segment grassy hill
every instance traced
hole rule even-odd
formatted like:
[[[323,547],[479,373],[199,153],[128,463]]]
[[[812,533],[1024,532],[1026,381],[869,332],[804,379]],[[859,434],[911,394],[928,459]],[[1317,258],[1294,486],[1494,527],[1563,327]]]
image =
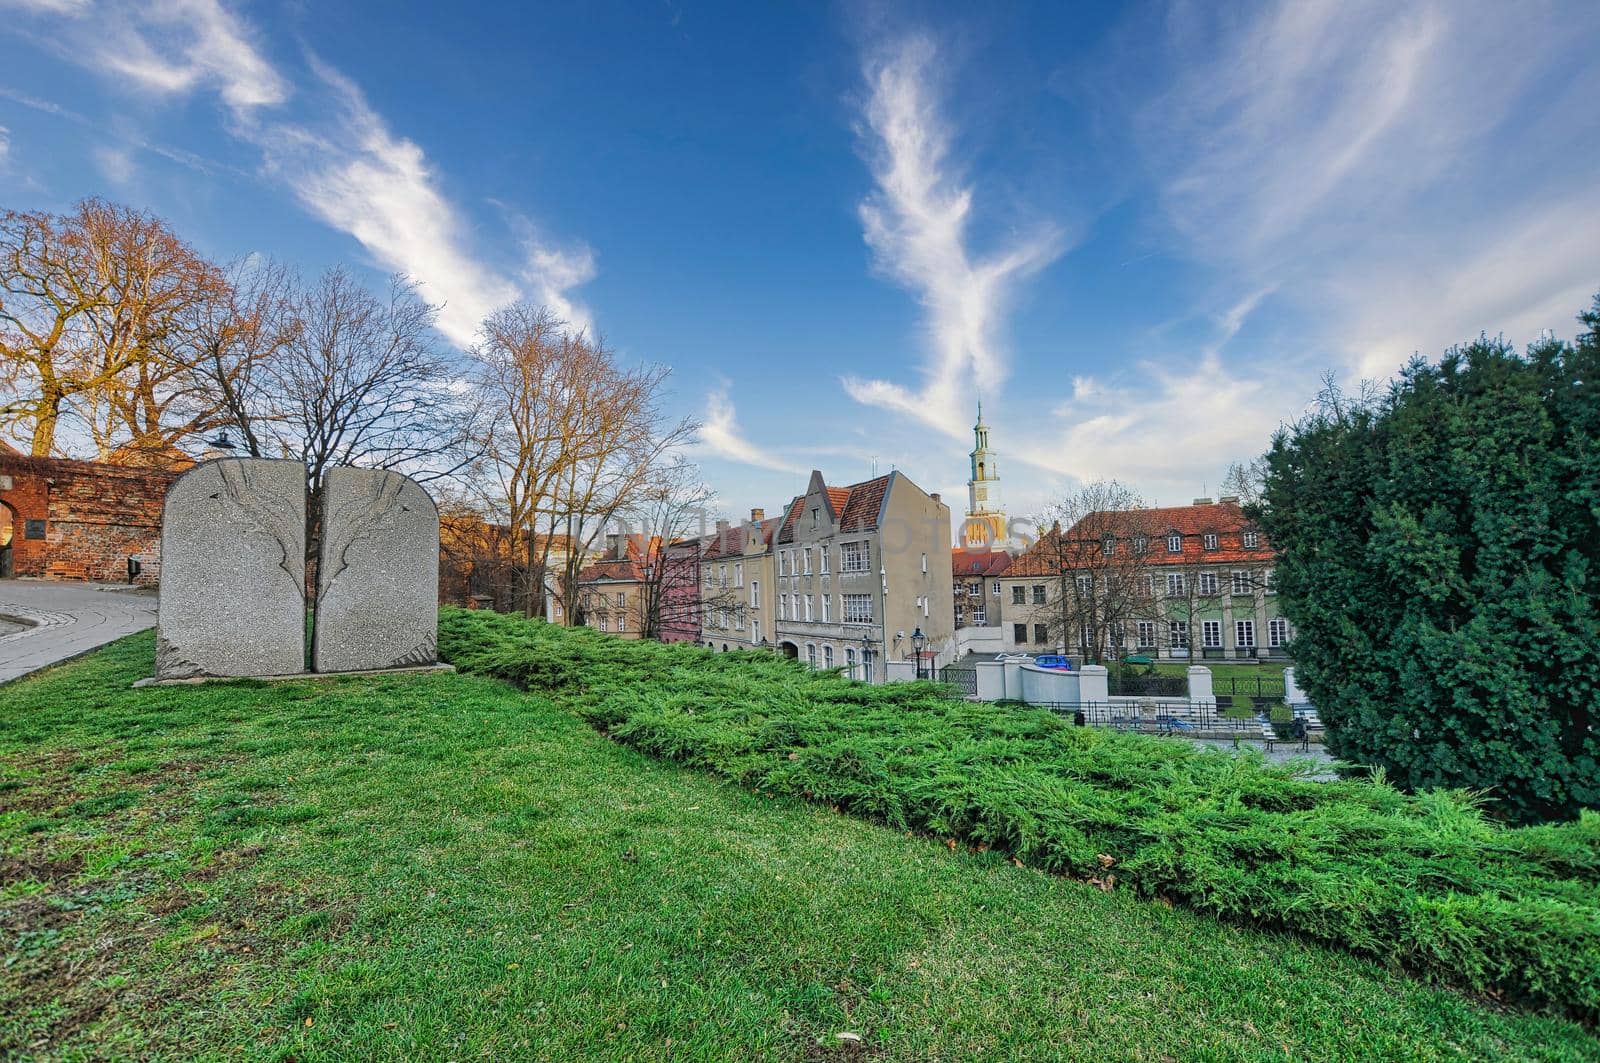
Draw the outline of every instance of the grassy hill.
[[[1289,934],[1227,926],[1205,915],[1020,866],[1002,854],[881,827],[814,803],[763,795],[613,743],[563,705],[478,675],[441,675],[130,690],[152,667],[152,637],[144,634],[0,692],[0,1055],[273,1058],[807,1059],[1136,1058],[1600,1058],[1600,1044],[1578,1025],[1469,998]]]

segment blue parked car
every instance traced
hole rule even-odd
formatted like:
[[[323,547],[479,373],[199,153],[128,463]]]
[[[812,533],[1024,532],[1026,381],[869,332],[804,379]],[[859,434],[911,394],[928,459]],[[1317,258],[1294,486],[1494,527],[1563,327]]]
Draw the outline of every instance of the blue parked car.
[[[1072,671],[1072,663],[1068,657],[1055,654],[1044,654],[1035,657],[1033,663],[1037,666],[1045,668],[1068,671]]]

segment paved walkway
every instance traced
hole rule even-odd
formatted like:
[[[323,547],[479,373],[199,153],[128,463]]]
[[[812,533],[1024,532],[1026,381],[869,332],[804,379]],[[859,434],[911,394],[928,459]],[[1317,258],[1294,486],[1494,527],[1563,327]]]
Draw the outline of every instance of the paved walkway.
[[[158,599],[154,593],[104,585],[20,579],[0,580],[0,617],[9,616],[34,622],[18,631],[13,623],[0,628],[0,684],[45,667],[71,658],[132,633],[154,626]]]

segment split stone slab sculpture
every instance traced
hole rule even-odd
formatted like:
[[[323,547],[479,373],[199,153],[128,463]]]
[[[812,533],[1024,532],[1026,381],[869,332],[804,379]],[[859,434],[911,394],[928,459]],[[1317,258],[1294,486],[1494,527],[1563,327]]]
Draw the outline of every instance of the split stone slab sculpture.
[[[426,666],[436,661],[439,518],[434,501],[418,484],[403,475],[387,470],[341,467],[330,470],[324,479],[322,537],[319,551],[312,665],[317,673]]]
[[[195,466],[172,483],[164,505],[156,677],[140,683],[239,677],[280,677],[306,674],[306,579],[307,507],[305,466],[295,461],[225,457]],[[390,471],[337,467],[325,475],[311,667],[316,672],[343,672],[436,666],[439,514],[429,494],[409,478]]]
[[[169,488],[164,505],[156,672],[159,680],[207,676],[233,677],[298,673],[304,670],[306,489],[304,467],[296,461],[228,458],[205,462],[184,473]]]

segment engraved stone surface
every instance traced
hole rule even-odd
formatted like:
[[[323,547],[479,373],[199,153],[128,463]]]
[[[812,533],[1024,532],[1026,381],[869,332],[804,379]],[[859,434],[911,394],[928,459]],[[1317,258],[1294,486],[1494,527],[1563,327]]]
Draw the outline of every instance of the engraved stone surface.
[[[425,490],[409,478],[391,471],[337,466],[326,474],[312,657],[315,672],[334,672],[427,665],[436,662],[439,523],[436,506]]]
[[[156,673],[158,679],[286,674],[305,670],[305,467],[296,461],[223,458],[199,464],[173,482],[164,501]]]

